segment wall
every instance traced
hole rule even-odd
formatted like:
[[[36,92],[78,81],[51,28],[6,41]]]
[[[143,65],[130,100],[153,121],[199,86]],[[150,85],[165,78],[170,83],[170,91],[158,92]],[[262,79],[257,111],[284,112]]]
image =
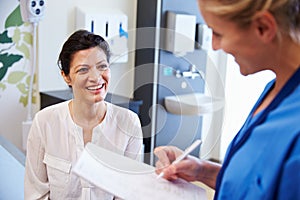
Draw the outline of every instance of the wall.
[[[203,142],[200,153],[200,157],[204,159],[208,159],[220,161],[221,159],[221,155],[220,153],[222,140],[221,135],[223,127],[224,120],[224,108],[216,111],[212,113],[205,114],[203,117],[202,138]],[[206,71],[205,86],[205,93],[206,95],[222,99],[223,99],[226,104],[225,95],[225,84],[228,80],[226,76],[225,77],[227,68],[226,64],[227,60],[227,54],[220,50],[218,51],[209,50],[208,55]]]
[[[63,0],[65,1],[56,0],[46,1],[46,6],[45,17],[40,23],[38,32],[39,38],[39,48],[38,52],[39,56],[38,64],[39,68],[39,87],[40,91],[44,91],[66,89],[67,86],[60,75],[60,72],[56,64],[59,53],[63,43],[67,38],[75,29],[75,7],[91,7],[97,9],[99,12],[116,9],[121,11],[128,16],[128,23],[129,37],[128,39],[129,55],[128,63],[116,64],[111,65],[112,76],[110,88],[110,92],[128,97],[133,97],[134,58],[134,54],[130,52],[135,48],[135,36],[134,27],[136,27],[136,10],[137,0],[112,0],[108,1],[104,0],[88,0],[84,1],[76,0]]]

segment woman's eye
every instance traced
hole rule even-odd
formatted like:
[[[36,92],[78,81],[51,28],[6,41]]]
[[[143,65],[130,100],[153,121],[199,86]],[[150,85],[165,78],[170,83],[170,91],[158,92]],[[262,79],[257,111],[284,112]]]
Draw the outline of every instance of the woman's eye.
[[[106,65],[98,65],[97,68],[98,69],[101,71],[104,71],[108,69],[108,66]]]
[[[79,69],[78,68],[77,73],[84,73],[88,71],[88,68],[86,67],[84,67]]]

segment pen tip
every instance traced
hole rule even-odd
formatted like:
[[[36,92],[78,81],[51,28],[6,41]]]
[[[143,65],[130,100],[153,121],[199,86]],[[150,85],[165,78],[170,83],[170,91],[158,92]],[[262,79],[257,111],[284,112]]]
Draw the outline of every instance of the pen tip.
[[[155,178],[159,179],[163,177],[164,175],[164,173],[162,172]]]

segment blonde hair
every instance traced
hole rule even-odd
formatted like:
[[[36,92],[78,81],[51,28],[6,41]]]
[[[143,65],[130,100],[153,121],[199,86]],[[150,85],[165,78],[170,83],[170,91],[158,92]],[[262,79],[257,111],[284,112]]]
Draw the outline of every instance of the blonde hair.
[[[273,14],[276,20],[282,34],[288,35],[296,42],[300,44],[300,0],[200,0],[200,1],[204,7],[201,8],[223,18],[224,19],[232,21],[236,23],[242,27],[249,25],[253,17],[257,12],[264,11],[268,11]]]

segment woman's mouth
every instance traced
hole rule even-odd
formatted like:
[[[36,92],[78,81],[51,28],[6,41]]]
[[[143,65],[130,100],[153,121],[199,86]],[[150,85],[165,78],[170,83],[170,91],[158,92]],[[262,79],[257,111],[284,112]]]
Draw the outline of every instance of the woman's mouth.
[[[105,84],[103,83],[104,84],[93,86],[87,87],[88,90],[93,91],[99,90],[103,88]]]

